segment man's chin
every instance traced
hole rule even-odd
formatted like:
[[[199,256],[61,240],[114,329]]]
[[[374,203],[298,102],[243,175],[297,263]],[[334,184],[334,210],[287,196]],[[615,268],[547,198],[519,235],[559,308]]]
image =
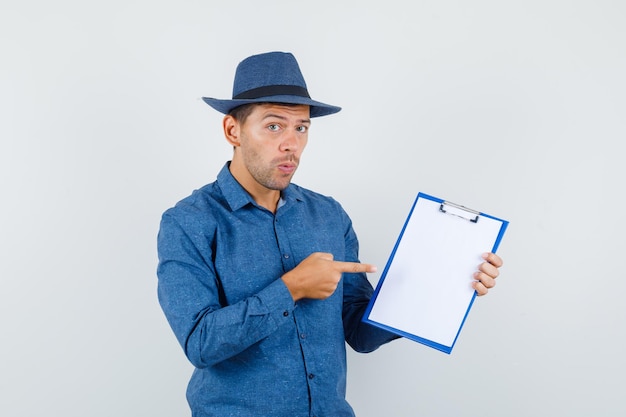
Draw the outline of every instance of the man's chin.
[[[291,181],[291,176],[289,176],[289,178],[284,179],[280,181],[275,181],[269,188],[274,190],[281,191],[285,190],[290,185]]]

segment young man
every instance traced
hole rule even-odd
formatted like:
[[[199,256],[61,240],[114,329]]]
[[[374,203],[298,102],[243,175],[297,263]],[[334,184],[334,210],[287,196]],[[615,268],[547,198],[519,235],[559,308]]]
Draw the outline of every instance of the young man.
[[[336,113],[341,108],[312,100],[295,58],[289,53],[272,52],[248,57],[237,66],[232,100],[203,98],[209,105],[226,115],[223,120],[224,137],[234,149],[232,161],[226,163],[214,182],[199,189],[164,213],[158,237],[158,295],[164,312],[187,357],[196,368],[188,386],[187,397],[194,417],[255,416],[299,417],[304,416],[355,416],[345,399],[346,379],[346,341],[355,351],[368,352],[398,337],[361,321],[373,290],[364,273],[376,271],[374,266],[360,263],[358,259],[358,241],[348,216],[337,201],[290,183],[307,142],[311,118]],[[476,275],[475,289],[480,296],[494,286],[501,260],[497,255],[489,253]]]

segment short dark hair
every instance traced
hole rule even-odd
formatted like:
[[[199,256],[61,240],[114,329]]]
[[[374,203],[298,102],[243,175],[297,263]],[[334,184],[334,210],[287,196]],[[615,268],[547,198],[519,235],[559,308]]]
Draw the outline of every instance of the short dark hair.
[[[247,118],[252,112],[255,106],[261,103],[248,103],[250,104],[245,104],[234,108],[227,113],[240,123],[244,124]]]

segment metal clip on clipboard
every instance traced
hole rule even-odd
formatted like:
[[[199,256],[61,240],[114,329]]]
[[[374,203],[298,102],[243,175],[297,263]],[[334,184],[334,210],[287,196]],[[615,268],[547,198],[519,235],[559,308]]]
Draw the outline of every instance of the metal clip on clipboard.
[[[474,223],[477,223],[479,218],[480,212],[473,210],[457,204],[445,201],[439,207],[440,212],[460,217]]]

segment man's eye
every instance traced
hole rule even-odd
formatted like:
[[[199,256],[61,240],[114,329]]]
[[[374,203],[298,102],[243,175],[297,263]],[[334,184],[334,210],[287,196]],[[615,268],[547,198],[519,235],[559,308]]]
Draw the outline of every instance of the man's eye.
[[[278,131],[280,127],[278,127],[280,126],[276,124],[272,124],[268,126],[268,129],[271,131]]]
[[[297,131],[301,133],[305,133],[307,130],[308,129],[307,126],[299,126],[298,128],[297,126]]]

